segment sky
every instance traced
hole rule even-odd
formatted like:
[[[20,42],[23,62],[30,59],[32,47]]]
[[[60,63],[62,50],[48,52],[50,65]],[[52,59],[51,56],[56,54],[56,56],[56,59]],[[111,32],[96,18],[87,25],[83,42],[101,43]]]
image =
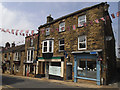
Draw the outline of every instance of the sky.
[[[53,0],[51,2],[46,0],[43,0],[46,2],[44,2],[40,0],[34,0],[34,2],[31,0],[30,0],[26,2],[21,0],[21,1],[10,0],[9,2],[6,0],[2,0],[2,2],[0,4],[0,28],[9,29],[27,30],[35,30],[37,32],[38,27],[41,25],[45,24],[47,20],[46,17],[51,14],[51,16],[55,19],[57,19],[58,18],[74,12],[81,9],[98,4],[102,2],[103,1],[99,0],[99,2],[89,2],[84,0],[84,2],[79,2],[78,0],[74,0],[74,2],[70,2],[66,0],[63,1],[65,2],[57,2]],[[18,35],[18,36],[11,34],[3,32],[0,32],[0,46],[4,46],[7,41],[11,42],[9,43],[15,42],[16,45],[24,44],[24,41],[25,37],[23,36]],[[118,36],[120,32],[118,34],[118,19],[117,17],[114,19],[112,19],[112,23],[114,35],[116,40],[116,48],[118,47],[118,43],[120,45],[119,41],[118,40]],[[118,4],[117,0],[115,1],[117,2],[112,2],[111,0],[107,2],[110,5],[109,10],[109,12],[110,14],[118,12]],[[36,1],[38,2],[35,2]],[[117,52],[117,49],[116,50]],[[117,55],[118,57],[118,54]]]

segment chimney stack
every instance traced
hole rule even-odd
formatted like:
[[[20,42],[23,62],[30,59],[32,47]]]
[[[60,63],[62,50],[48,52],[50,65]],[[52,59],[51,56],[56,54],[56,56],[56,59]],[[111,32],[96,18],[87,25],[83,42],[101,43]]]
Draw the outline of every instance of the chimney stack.
[[[51,13],[48,17],[47,15],[47,23],[51,22],[52,20],[53,22],[53,18],[51,17]]]
[[[13,41],[12,46],[13,47],[15,47],[15,43]]]

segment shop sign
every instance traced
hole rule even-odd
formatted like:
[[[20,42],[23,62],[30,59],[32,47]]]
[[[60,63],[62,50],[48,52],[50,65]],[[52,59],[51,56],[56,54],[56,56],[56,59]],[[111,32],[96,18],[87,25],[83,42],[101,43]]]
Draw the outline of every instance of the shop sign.
[[[97,54],[97,52],[90,52],[90,54]]]
[[[61,76],[61,67],[55,66],[49,66],[49,74],[52,75]]]

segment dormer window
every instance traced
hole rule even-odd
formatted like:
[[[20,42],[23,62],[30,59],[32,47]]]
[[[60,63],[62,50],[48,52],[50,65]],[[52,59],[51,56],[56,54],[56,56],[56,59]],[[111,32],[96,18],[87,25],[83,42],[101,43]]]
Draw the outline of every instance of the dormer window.
[[[44,42],[43,40],[42,53],[53,53],[53,40],[45,40]]]
[[[59,25],[59,32],[65,31],[65,22],[61,22]]]
[[[86,15],[81,15],[83,16],[79,16],[78,19],[78,27],[82,27],[84,24],[85,22],[86,24]]]

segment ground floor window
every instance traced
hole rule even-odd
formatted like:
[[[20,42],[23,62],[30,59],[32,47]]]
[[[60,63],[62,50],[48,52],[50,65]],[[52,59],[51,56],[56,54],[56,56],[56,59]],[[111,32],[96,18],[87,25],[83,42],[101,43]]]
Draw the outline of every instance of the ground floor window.
[[[92,59],[88,59],[84,60],[80,59],[78,61],[77,70],[78,74],[77,72],[78,76],[83,77],[92,78],[96,79],[96,73],[97,75],[96,66],[96,60]]]

